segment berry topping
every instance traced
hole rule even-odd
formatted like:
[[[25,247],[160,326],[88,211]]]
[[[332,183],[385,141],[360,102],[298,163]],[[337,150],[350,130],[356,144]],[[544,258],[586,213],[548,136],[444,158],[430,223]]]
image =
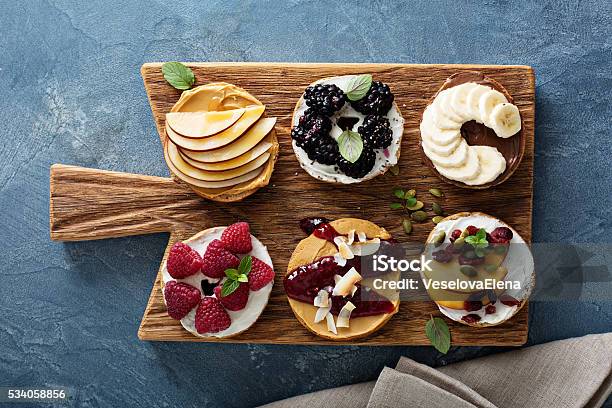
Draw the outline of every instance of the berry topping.
[[[503,244],[507,243],[511,241],[513,237],[513,233],[512,232],[509,228],[505,227],[496,227],[490,234],[492,244],[493,243],[501,243]]]
[[[329,223],[329,220],[323,217],[313,217],[311,218],[305,218],[299,221],[299,225],[301,230],[307,235],[312,234],[315,229],[321,224],[325,224]]]
[[[330,119],[311,109],[307,109],[302,117],[300,117],[298,125],[293,128],[291,132],[291,136],[298,146],[306,150],[310,150],[326,141],[330,138],[329,133],[332,127],[332,124]]]
[[[438,262],[443,263],[447,263],[451,261],[453,257],[453,254],[445,249],[444,249],[433,252],[432,255],[433,259]]]
[[[216,297],[227,310],[236,311],[244,309],[247,303],[249,294],[249,285],[246,283],[240,283],[238,287],[231,293],[223,297],[221,293],[222,289],[222,286],[218,286],[214,288],[214,293]]]
[[[500,302],[505,305],[508,306],[512,307],[513,306],[517,306],[521,304],[521,301],[520,301],[509,295],[505,294],[504,294],[499,297]]]
[[[458,229],[454,229],[456,230],[453,230],[449,239],[452,243],[453,242],[461,236],[462,231]]]
[[[472,324],[477,322],[481,320],[481,317],[475,314],[469,314],[467,315],[462,317],[461,320],[469,324]]]
[[[488,304],[485,308],[485,313],[488,314],[492,314],[496,312],[496,306],[492,304]]]
[[[201,334],[206,333],[216,333],[227,329],[231,324],[231,318],[227,312],[216,297],[204,297],[201,301],[196,311],[195,320],[195,325],[197,332]]]
[[[249,224],[245,222],[238,222],[227,227],[223,232],[221,236],[221,242],[224,244],[225,248],[235,254],[237,253],[242,254],[249,253],[252,249],[251,237],[249,229]]]
[[[468,265],[475,266],[483,264],[485,260],[485,258],[481,258],[476,256],[472,258],[471,253],[472,255],[473,251],[469,251],[459,256],[458,261],[460,265]]]
[[[469,301],[464,301],[464,307],[463,305],[464,310],[469,311],[467,312],[477,311],[481,309],[483,305],[481,301],[471,301],[467,300]]]
[[[200,301],[201,295],[198,289],[188,284],[174,281],[168,281],[164,287],[164,298],[166,303],[168,314],[171,318],[178,320],[182,319],[188,314],[190,310],[197,306]]]
[[[262,288],[274,280],[275,273],[271,267],[262,261],[255,257],[252,257],[252,264],[250,273],[248,275],[248,280],[249,286],[251,290],[256,291]]]
[[[214,239],[216,240],[211,241],[206,250],[203,259],[202,273],[213,278],[220,278],[225,276],[225,269],[235,268],[239,265],[240,261],[237,257],[227,250],[224,245],[220,240]]]
[[[324,115],[329,116],[342,108],[346,101],[346,96],[342,90],[338,86],[331,84],[328,85],[319,84],[310,86],[304,91],[304,99],[308,107]]]
[[[202,259],[196,251],[183,242],[177,242],[171,247],[167,261],[167,268],[168,272],[173,278],[178,279],[193,275],[199,271],[202,267]]]
[[[386,148],[391,144],[393,136],[389,121],[385,116],[369,115],[365,117],[365,118],[361,126],[359,126],[358,131],[361,135],[365,144],[375,149],[378,148]]]
[[[373,149],[367,146],[364,146],[360,156],[356,162],[352,163],[341,157],[338,161],[338,169],[351,178],[359,179],[364,177],[373,169],[376,159],[376,154]]]
[[[476,235],[478,232],[479,230],[480,229],[472,225],[471,225],[467,227],[468,234],[471,235],[469,236]]]
[[[387,85],[379,81],[373,81],[371,87],[363,98],[359,100],[350,102],[354,109],[364,114],[386,115],[391,108],[394,100],[394,96]]]

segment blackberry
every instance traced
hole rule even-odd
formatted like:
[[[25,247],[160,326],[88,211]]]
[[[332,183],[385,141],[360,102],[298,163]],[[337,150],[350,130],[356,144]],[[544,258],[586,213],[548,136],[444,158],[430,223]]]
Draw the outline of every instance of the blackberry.
[[[338,86],[331,84],[328,85],[319,84],[307,87],[304,93],[304,98],[307,106],[323,115],[330,116],[343,107],[346,101],[346,96],[342,90]]]
[[[350,102],[355,110],[367,115],[373,114],[378,115],[385,115],[391,108],[394,100],[394,96],[387,85],[379,81],[373,81],[371,87],[363,98],[359,100]]]
[[[330,119],[310,109],[308,109],[300,119],[298,125],[293,128],[291,132],[292,139],[296,141],[297,146],[307,150],[319,145],[324,138],[329,137],[329,133],[332,127],[332,124]]]
[[[339,168],[343,173],[352,178],[358,179],[362,178],[370,172],[374,166],[376,158],[376,154],[372,148],[368,146],[364,146],[362,153],[358,160],[354,164],[341,157],[340,158],[337,163]]]
[[[326,138],[322,138],[319,144],[312,147],[306,151],[310,159],[326,165],[332,165],[336,164],[341,157],[339,151],[338,144],[332,137],[328,136]]]
[[[369,115],[365,117],[365,118],[361,126],[359,126],[358,131],[362,136],[364,143],[373,148],[386,148],[392,143],[392,132],[389,121],[385,116]]]

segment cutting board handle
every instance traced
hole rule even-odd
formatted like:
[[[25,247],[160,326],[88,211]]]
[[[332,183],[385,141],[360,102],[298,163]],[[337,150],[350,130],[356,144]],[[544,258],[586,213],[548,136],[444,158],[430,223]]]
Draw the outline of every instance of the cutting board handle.
[[[156,177],[56,164],[50,168],[50,234],[52,240],[72,241],[101,239],[169,231],[173,230],[176,223],[175,217],[184,212],[189,203],[194,200],[200,201],[191,191],[169,178]]]

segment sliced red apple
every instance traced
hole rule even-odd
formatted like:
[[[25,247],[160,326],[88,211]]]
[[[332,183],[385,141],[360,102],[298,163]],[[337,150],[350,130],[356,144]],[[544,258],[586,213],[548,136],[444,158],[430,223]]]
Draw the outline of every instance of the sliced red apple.
[[[181,149],[182,155],[195,161],[205,163],[214,163],[233,159],[245,153],[250,150],[266,137],[272,130],[276,122],[276,118],[262,118],[255,123],[250,129],[234,142],[221,148],[210,151],[194,151]],[[270,141],[271,137],[265,138]]]
[[[263,140],[252,149],[241,155],[232,159],[214,163],[204,163],[193,160],[187,156],[179,149],[179,153],[184,160],[186,162],[192,166],[199,169],[209,171],[224,171],[237,168],[246,164],[256,159],[267,152],[273,144],[266,140]]]
[[[211,136],[220,132],[232,126],[244,115],[245,108],[224,111],[196,112],[171,112],[166,114],[166,124],[179,135],[189,138],[199,138]]]
[[[196,187],[208,189],[220,189],[234,186],[252,180],[259,176],[259,175],[265,167],[265,165],[241,176],[232,179],[220,181],[203,181],[184,174],[177,169],[168,156],[168,143],[164,151],[165,159],[168,166],[172,172],[174,174],[180,179],[189,184]]]
[[[178,146],[184,149],[198,151],[206,151],[216,149],[228,145],[241,136],[259,119],[265,110],[265,106],[261,105],[254,105],[246,108],[244,113],[240,119],[233,125],[227,129],[221,132],[211,136],[202,138],[190,138],[177,134],[166,122],[166,133],[171,141]]]
[[[239,177],[256,169],[264,165],[268,160],[270,156],[270,153],[265,153],[254,160],[240,167],[224,171],[207,171],[193,167],[182,158],[174,144],[168,142],[168,155],[170,160],[179,171],[186,175],[199,180],[213,182],[233,179],[234,178]]]

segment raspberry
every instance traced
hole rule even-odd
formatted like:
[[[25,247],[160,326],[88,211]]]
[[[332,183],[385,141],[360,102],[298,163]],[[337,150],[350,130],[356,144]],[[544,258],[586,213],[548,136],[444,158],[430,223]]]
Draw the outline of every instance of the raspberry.
[[[247,303],[249,294],[249,285],[245,283],[241,283],[235,291],[230,294],[226,296],[221,296],[222,285],[216,286],[214,289],[214,293],[216,297],[227,310],[236,311],[244,309]]]
[[[183,242],[177,242],[171,247],[167,261],[167,269],[169,274],[176,279],[184,278],[192,275],[198,272],[202,267],[202,259],[196,251]]]
[[[249,253],[252,249],[251,235],[249,229],[249,224],[245,222],[238,222],[227,227],[223,232],[221,236],[221,242],[224,244],[225,248],[235,254],[237,253],[242,254]]]
[[[496,306],[492,304],[488,304],[485,308],[485,314],[492,314],[496,312]]]
[[[216,297],[204,297],[201,301],[196,311],[195,320],[195,325],[197,332],[201,334],[206,333],[216,333],[227,329],[231,324],[231,319],[229,315]]]
[[[508,306],[512,307],[513,306],[517,306],[521,304],[521,301],[520,301],[509,295],[505,294],[504,294],[499,297],[500,302],[505,305]]]
[[[465,256],[465,254],[461,254],[458,259],[459,264],[462,265],[468,265],[475,266],[483,264],[485,260],[485,258],[476,257],[472,258],[468,257],[470,256]]]
[[[215,239],[209,243],[203,258],[202,274],[214,278],[221,278],[225,276],[225,270],[228,269],[235,268],[239,265],[240,261],[236,256],[229,252],[221,241]]]
[[[472,235],[476,235],[479,230],[480,229],[472,225],[471,225],[467,227],[468,234],[471,236]]]
[[[432,255],[433,259],[438,262],[443,263],[447,263],[451,261],[453,257],[452,253],[451,253],[444,249],[433,252]]]
[[[513,237],[513,233],[512,232],[509,228],[505,227],[496,227],[490,234],[491,242],[494,243],[499,243],[504,244],[510,242],[510,241]]]
[[[458,229],[454,229],[456,230],[453,230],[449,239],[452,243],[453,242],[461,236],[462,231]]]
[[[168,314],[171,318],[178,320],[182,319],[188,314],[190,310],[197,306],[200,301],[201,295],[198,289],[188,284],[174,281],[169,281],[164,288],[164,298],[166,303]]]
[[[473,324],[476,323],[481,320],[481,317],[475,314],[469,314],[467,315],[462,317],[461,320],[469,324]]]
[[[255,257],[252,257],[252,265],[251,270],[248,276],[249,285],[251,290],[256,291],[262,288],[268,284],[268,283],[273,281],[275,274],[272,268],[268,265],[262,261]]]

